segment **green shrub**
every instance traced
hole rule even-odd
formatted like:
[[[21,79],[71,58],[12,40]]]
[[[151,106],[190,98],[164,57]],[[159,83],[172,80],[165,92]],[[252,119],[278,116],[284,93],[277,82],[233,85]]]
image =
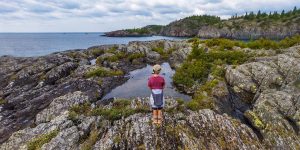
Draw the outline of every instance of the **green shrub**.
[[[244,52],[240,51],[212,51],[214,52],[207,53],[207,61],[212,62],[219,59],[228,64],[241,64],[248,60],[248,59],[252,57]]]
[[[176,85],[182,85],[190,87],[196,82],[203,82],[209,73],[209,65],[206,61],[198,60],[196,61],[190,61],[192,62],[187,61],[182,64],[180,68],[177,69],[173,77],[173,80]]]
[[[275,50],[281,48],[287,48],[296,45],[300,43],[300,35],[298,34],[291,37],[285,37],[287,38],[280,40],[282,41],[276,41],[268,39],[261,38],[256,40],[247,42],[234,40],[225,39],[219,38],[221,39],[208,39],[204,41],[203,41],[208,47],[212,47],[216,46],[218,50],[223,50],[225,49],[230,50],[235,46],[243,48],[247,48],[246,47],[253,49],[273,49]]]
[[[225,66],[223,65],[213,65],[211,68],[211,74],[215,77],[220,77],[221,78],[225,76]]]
[[[99,77],[103,77],[114,76],[118,76],[123,75],[123,71],[119,70],[108,70],[104,68],[100,67],[98,68],[97,68],[86,73],[85,76],[87,78],[98,76]]]
[[[244,42],[239,41],[235,40],[232,40],[220,38],[221,39],[208,39],[203,42],[209,47],[211,47],[218,46],[219,48],[219,50],[225,50],[223,49],[232,50],[234,46],[242,47],[246,47],[246,44],[245,46]]]
[[[187,108],[192,110],[195,111],[201,109],[213,109],[215,105],[213,100],[211,96],[212,89],[218,84],[218,80],[214,80],[207,82],[199,88],[197,92],[194,95],[192,100],[187,103]]]
[[[262,39],[254,40],[256,41],[251,41],[247,43],[247,47],[248,47],[252,49],[278,49],[279,47],[279,46],[278,42],[266,39],[260,38]]]
[[[279,42],[280,47],[282,48],[286,48],[296,45],[300,43],[300,35],[298,34],[292,37],[287,37]]]
[[[213,50],[209,52],[205,52],[203,48],[198,46],[200,41],[198,40],[193,42],[192,51],[185,62],[180,66],[182,67],[177,68],[175,74],[173,78],[175,85],[182,85],[186,87],[192,87],[196,83],[203,83],[207,77],[210,72],[216,77],[222,77],[225,72],[224,68],[226,64],[239,64],[243,63],[251,58],[251,56],[242,51],[222,50]],[[217,45],[221,43],[226,43],[231,41],[224,39],[216,40],[212,40],[209,41],[210,46]]]
[[[1,99],[0,97],[0,105],[2,105],[6,103],[8,102],[4,99]]]
[[[60,130],[54,130],[46,134],[43,134],[34,139],[33,139],[27,143],[28,150],[38,150],[45,144],[51,141],[52,139],[58,135],[59,131]]]

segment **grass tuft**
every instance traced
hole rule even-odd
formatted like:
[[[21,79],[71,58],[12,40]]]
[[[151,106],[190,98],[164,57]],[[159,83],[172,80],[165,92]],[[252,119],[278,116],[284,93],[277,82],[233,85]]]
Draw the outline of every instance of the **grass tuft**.
[[[108,70],[102,67],[99,67],[86,73],[85,76],[86,78],[95,77],[95,76],[100,77],[118,76],[120,76],[124,74],[123,71],[119,70]]]
[[[57,128],[56,130],[54,130],[46,134],[43,134],[39,136],[38,137],[33,139],[27,143],[28,150],[38,150],[45,144],[49,142],[55,137],[58,135],[59,131]]]

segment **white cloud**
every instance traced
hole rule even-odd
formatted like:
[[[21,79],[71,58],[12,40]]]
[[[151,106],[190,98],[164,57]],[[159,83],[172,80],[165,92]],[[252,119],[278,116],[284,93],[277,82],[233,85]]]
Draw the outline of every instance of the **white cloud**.
[[[260,10],[268,12],[271,11],[291,10],[295,6],[300,7],[299,0],[246,0],[162,0],[80,0],[0,0],[0,32],[53,32],[82,31],[105,31],[135,27],[141,27],[150,24],[166,24],[170,22],[187,16],[203,14],[217,15],[223,18],[227,18],[236,13],[243,14],[247,11],[256,11]]]

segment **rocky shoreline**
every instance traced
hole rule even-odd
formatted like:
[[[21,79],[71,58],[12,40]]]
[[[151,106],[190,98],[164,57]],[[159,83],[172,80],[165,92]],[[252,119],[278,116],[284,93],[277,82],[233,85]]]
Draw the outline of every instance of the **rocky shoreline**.
[[[163,125],[159,127],[151,125],[148,98],[137,98],[130,101],[116,100],[104,102],[100,101],[101,97],[115,87],[123,83],[127,80],[124,75],[130,71],[150,64],[167,61],[175,68],[179,67],[192,51],[192,44],[186,40],[178,41],[157,40],[146,42],[131,42],[127,45],[108,45],[96,46],[81,50],[74,50],[54,53],[46,56],[25,58],[8,56],[0,56],[0,144],[0,149],[27,149],[39,147],[43,149],[179,149],[296,149],[300,147],[299,129],[300,125],[300,91],[299,87],[300,61],[300,46],[295,46],[282,50],[278,53],[272,50],[253,50],[246,48],[238,49],[250,53],[265,53],[239,66],[230,65],[226,67],[225,80],[217,84],[212,90],[213,100],[217,106],[213,109],[205,109],[194,111],[185,108],[183,103],[170,97],[167,101]],[[90,60],[97,58],[96,65],[91,65]],[[113,111],[119,112],[121,116],[115,115]],[[200,45],[202,47],[206,47],[205,43]]]

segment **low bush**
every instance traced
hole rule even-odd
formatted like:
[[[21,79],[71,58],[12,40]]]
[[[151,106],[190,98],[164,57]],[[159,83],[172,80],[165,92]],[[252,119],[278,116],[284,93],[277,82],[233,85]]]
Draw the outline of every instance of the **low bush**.
[[[251,41],[247,43],[247,47],[248,47],[252,49],[278,49],[280,47],[278,43],[278,42],[266,39],[260,38],[262,39],[254,40],[256,41]]]
[[[198,60],[197,60],[189,62],[189,61],[184,62],[181,67],[177,69],[173,77],[173,80],[176,85],[182,85],[190,87],[196,82],[200,82],[204,81],[207,76],[209,72],[209,65],[206,61]]]
[[[174,77],[173,75],[173,80],[176,86],[177,85],[182,85],[186,87],[191,87],[196,83],[205,83],[205,79],[207,78],[208,74],[212,73],[214,76],[222,78],[225,72],[224,68],[226,64],[234,65],[241,64],[250,59],[253,56],[246,54],[246,53],[242,51],[222,50],[214,50],[209,52],[205,52],[203,48],[199,48],[198,46],[200,41],[196,40],[193,44],[192,51],[188,57],[188,59],[180,66],[182,67],[177,68]]]
[[[253,49],[267,49],[265,50],[271,49],[276,50],[282,48],[287,48],[296,45],[300,43],[300,35],[298,34],[291,37],[287,37],[279,41],[278,41],[267,39],[262,38],[255,40],[247,42],[234,40],[225,39],[219,38],[221,39],[208,39],[200,42],[206,43],[205,44],[209,47],[218,47],[218,50],[223,50],[225,49],[230,50],[235,46],[243,48],[247,48],[246,47]],[[194,40],[189,40],[192,41]]]
[[[193,99],[186,104],[188,109],[190,109],[194,111],[201,109],[213,109],[215,105],[211,95],[212,89],[218,84],[218,80],[214,79],[214,80],[207,82],[199,88],[195,94],[194,93]]]
[[[214,38],[216,39],[208,39],[203,41],[203,43],[205,43],[208,47],[212,47],[216,46],[220,47],[217,49],[222,50],[226,49],[228,50],[232,50],[234,46],[241,47],[243,48],[246,47],[245,43],[241,41],[227,39],[219,38],[221,39]]]

